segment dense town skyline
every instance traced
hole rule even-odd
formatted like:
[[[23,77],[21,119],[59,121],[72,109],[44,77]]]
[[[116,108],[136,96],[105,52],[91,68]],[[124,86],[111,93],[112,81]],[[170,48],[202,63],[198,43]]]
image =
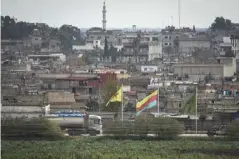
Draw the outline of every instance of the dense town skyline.
[[[81,28],[98,27],[102,27],[102,16],[103,0],[73,0],[63,1],[50,0],[52,1],[43,0],[39,1],[27,0],[22,1],[18,0],[2,0],[2,15],[6,15],[13,16],[22,21],[47,23],[51,26],[58,27],[64,24],[74,25]],[[157,0],[137,1],[133,0],[129,1],[125,0],[116,0],[112,1],[106,0],[106,10],[107,28],[130,28],[134,23],[137,27],[144,28],[161,28],[166,25],[171,24],[178,26],[178,0]],[[222,16],[235,22],[239,22],[239,18],[237,16],[239,12],[236,8],[239,4],[238,0],[194,0],[181,0],[181,26],[186,26],[191,27],[194,25],[200,28],[207,28],[214,20],[218,16]]]

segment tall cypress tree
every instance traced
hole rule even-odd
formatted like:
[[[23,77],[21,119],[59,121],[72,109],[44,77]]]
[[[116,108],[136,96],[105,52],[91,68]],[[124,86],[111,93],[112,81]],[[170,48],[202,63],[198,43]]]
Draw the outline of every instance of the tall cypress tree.
[[[105,35],[105,40],[104,51],[104,55],[102,56],[107,57],[108,56],[108,52],[109,52],[108,48],[108,44],[107,37]]]

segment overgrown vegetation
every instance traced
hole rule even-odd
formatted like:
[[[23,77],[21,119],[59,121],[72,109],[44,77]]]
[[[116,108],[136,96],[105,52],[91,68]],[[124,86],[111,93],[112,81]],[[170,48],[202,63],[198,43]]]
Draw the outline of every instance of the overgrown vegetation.
[[[61,130],[59,126],[59,125],[44,118],[26,118],[22,117],[20,118],[6,118],[1,120],[2,125],[1,126],[1,131],[2,129],[1,136],[3,140],[6,140],[12,139],[21,140],[37,140],[41,139],[46,140],[54,140],[63,139],[64,135]]]
[[[161,141],[131,140],[115,140],[103,138],[90,138],[80,137],[74,140],[56,141],[33,141],[29,142],[25,141],[2,141],[2,158],[7,159],[24,159],[28,158],[43,159],[49,159],[47,158],[56,159],[124,159],[169,159],[196,159],[237,159],[239,154],[238,155],[239,145],[235,142],[213,141],[197,141],[187,140]]]

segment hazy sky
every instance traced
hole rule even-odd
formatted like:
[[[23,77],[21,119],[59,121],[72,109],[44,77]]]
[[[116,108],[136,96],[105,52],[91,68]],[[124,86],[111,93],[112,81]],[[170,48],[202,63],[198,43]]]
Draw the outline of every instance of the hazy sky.
[[[1,0],[1,15],[8,15],[13,16],[20,20],[32,22],[43,22],[53,26],[60,26],[63,24],[69,24],[84,28],[97,26],[102,28],[102,12],[103,0]],[[125,28],[130,27],[134,24],[138,27],[161,27],[172,23],[178,27],[178,0],[106,0],[107,16],[107,27]],[[197,27],[208,27],[217,16],[223,16],[226,18],[230,19],[234,22],[239,22],[239,0],[181,0],[181,26],[190,26],[194,25]]]

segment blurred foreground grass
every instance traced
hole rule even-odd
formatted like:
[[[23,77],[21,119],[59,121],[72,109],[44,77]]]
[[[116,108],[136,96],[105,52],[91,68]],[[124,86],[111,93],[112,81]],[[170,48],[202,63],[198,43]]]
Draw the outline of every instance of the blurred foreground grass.
[[[201,141],[188,139],[147,141],[145,140],[122,140],[110,139],[98,137],[77,137],[79,138],[68,139],[70,140],[48,141],[2,141],[2,158],[7,159],[33,159],[44,159],[46,158],[57,159],[116,159],[121,158],[130,159],[148,159],[146,158],[155,159],[175,159],[179,158],[184,159],[230,159],[235,159],[239,158],[239,142],[231,141],[208,141],[210,140]]]

